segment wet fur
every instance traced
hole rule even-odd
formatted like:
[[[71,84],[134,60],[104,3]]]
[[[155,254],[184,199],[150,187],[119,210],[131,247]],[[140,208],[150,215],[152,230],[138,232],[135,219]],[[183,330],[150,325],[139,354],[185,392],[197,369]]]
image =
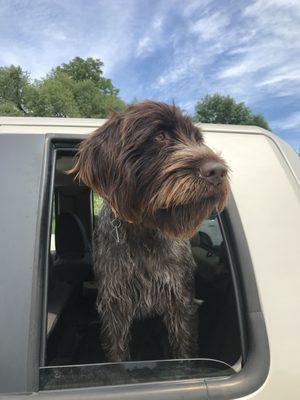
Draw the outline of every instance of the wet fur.
[[[98,225],[94,233],[94,269],[99,288],[97,302],[98,311],[102,320],[102,338],[108,361],[122,361],[130,358],[129,350],[130,328],[134,319],[155,315],[161,316],[168,331],[173,358],[193,357],[196,351],[194,288],[193,273],[195,266],[188,239],[195,234],[200,224],[216,207],[224,209],[229,186],[227,176],[218,187],[210,184],[201,175],[201,165],[208,160],[216,161],[226,165],[224,161],[205,145],[201,132],[177,107],[158,102],[144,101],[128,107],[124,112],[112,115],[107,122],[81,143],[73,172],[87,185],[103,197],[105,201],[100,213]],[[117,218],[120,222],[119,235],[121,241],[117,242],[113,222]]]
[[[170,343],[175,358],[183,358],[192,356],[196,349],[196,336],[193,332],[192,326],[196,309],[193,300],[193,270],[195,266],[190,247],[189,241],[167,239],[158,231],[145,230],[132,224],[123,223],[119,229],[120,243],[117,243],[111,222],[115,218],[106,203],[102,208],[99,217],[99,221],[94,236],[94,262],[96,278],[98,282],[99,292],[97,304],[103,327],[102,338],[108,361],[121,361],[130,358],[129,350],[130,334],[130,328],[134,319],[158,315],[162,316],[169,333]]]

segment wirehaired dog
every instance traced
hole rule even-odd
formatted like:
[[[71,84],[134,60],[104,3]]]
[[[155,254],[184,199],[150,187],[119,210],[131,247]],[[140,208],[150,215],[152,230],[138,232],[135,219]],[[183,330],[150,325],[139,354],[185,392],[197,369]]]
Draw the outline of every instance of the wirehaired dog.
[[[95,230],[93,247],[95,276],[98,282],[97,306],[102,322],[102,341],[108,360],[115,362],[129,359],[130,328],[134,319],[159,315],[166,326],[173,358],[185,358],[195,356],[197,338],[193,329],[193,321],[195,313],[194,292],[194,263],[188,239],[194,235],[202,221],[217,207],[221,211],[225,206],[229,186],[226,162],[205,145],[200,129],[175,106],[153,101],[143,101],[128,107],[124,112],[113,114],[108,121],[81,143],[76,163],[73,170],[84,183],[104,198],[104,204],[100,212],[98,225]]]

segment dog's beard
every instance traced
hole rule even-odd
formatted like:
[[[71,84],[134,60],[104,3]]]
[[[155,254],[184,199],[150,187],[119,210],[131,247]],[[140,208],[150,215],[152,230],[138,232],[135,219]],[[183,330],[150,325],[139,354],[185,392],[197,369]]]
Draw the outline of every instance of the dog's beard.
[[[167,179],[152,179],[152,185],[148,185],[139,192],[133,190],[128,192],[130,201],[125,197],[126,192],[120,197],[124,202],[124,212],[120,214],[120,209],[116,207],[116,213],[123,220],[147,229],[158,230],[166,237],[172,239],[187,239],[192,237],[196,233],[204,219],[208,217],[216,207],[220,212],[225,208],[229,186],[228,177],[224,178],[221,184],[216,186],[210,184],[205,180],[185,171],[180,177],[176,176],[168,176]]]
[[[229,183],[227,176],[218,187],[208,183],[204,179],[194,176],[194,174],[184,174],[181,178],[169,176],[169,179],[165,179],[158,192],[152,193],[152,197],[149,200],[143,219],[143,223],[146,227],[159,229],[164,236],[173,239],[186,239],[190,238],[196,233],[204,219],[208,218],[215,209],[222,211],[226,205]]]
[[[223,190],[218,196],[207,197],[195,202],[189,202],[167,208],[159,208],[151,217],[144,219],[144,224],[150,228],[158,229],[166,237],[170,239],[189,239],[197,232],[204,219],[208,218],[215,209],[223,210],[226,204],[227,191]]]

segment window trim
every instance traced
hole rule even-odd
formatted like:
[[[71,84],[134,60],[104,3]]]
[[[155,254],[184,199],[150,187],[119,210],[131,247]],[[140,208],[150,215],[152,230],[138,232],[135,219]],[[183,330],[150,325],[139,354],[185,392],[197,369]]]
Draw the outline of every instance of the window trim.
[[[199,375],[201,375],[201,379],[215,377],[225,378],[236,374],[233,368],[225,362],[206,358],[181,359],[180,360],[174,359],[135,361],[128,361],[120,363],[109,363],[85,364],[48,366],[40,369],[40,391],[49,390],[84,389],[94,387],[109,387],[118,385],[143,384],[153,382],[171,382],[175,380],[199,379]]]
[[[52,211],[53,204],[53,200],[55,196],[54,189],[54,183],[56,159],[56,153],[51,143],[48,148],[49,158],[49,167],[48,171],[51,172],[46,174],[46,178],[48,185],[48,192],[46,187],[45,190],[45,194],[43,204],[43,213],[41,225],[44,229],[41,233],[48,236],[45,239],[44,257],[42,257],[44,260],[44,269],[41,264],[39,270],[42,271],[43,281],[42,280],[41,285],[43,292],[42,307],[42,328],[40,350],[40,366],[45,364],[45,354],[47,335],[47,292],[48,286],[49,256],[51,241]],[[43,241],[40,239],[39,247],[41,247]],[[47,201],[49,202],[47,209]]]
[[[252,262],[242,225],[234,199],[231,194],[228,202],[228,206],[223,215],[219,220],[227,251],[230,263],[233,260],[234,284],[239,305],[238,309],[241,331],[244,339],[242,339],[243,357],[247,355],[242,370],[236,374],[226,378],[202,378],[189,380],[161,382],[112,386],[93,388],[61,390],[61,398],[67,398],[70,393],[72,398],[82,398],[87,399],[97,391],[100,399],[102,393],[106,399],[116,399],[122,396],[130,398],[138,398],[143,395],[143,399],[169,399],[172,393],[172,398],[182,399],[183,393],[189,398],[202,399],[209,397],[211,399],[228,399],[245,396],[257,390],[264,382],[269,372],[270,360],[269,347],[264,319],[259,300]],[[76,146],[86,135],[78,135],[78,139],[67,135],[54,134],[48,135],[45,143],[44,166],[41,188],[41,204],[39,216],[39,227],[35,245],[38,250],[38,288],[43,288],[44,290],[36,290],[37,301],[32,303],[35,310],[31,314],[31,325],[38,329],[36,322],[32,321],[33,316],[40,316],[39,321],[45,320],[47,305],[45,293],[47,286],[49,231],[51,227],[51,209],[54,181],[55,155],[57,150],[74,150]],[[37,392],[34,396],[42,397],[46,393],[52,398],[52,392],[38,392],[38,375],[45,348],[44,322],[37,333],[35,342],[36,348],[40,347],[40,357],[33,357],[31,366],[33,379],[28,382],[28,390]],[[236,260],[239,268],[239,271],[235,265]]]
[[[233,237],[232,227],[230,227],[230,217],[229,219],[227,208],[223,212],[221,216],[218,211],[217,217],[219,224],[222,236],[224,240],[227,255],[233,281],[233,287],[236,301],[236,305],[240,335],[241,345],[242,368],[243,368],[247,357],[247,333],[245,317],[245,313],[244,300],[242,292],[240,285],[240,278],[238,270],[237,249]]]

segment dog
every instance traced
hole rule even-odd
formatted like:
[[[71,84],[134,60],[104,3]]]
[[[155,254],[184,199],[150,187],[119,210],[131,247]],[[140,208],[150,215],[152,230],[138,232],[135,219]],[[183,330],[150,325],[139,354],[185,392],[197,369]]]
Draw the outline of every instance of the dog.
[[[205,144],[200,129],[194,125],[192,119],[175,106],[155,101],[145,100],[129,106],[124,112],[114,113],[106,122],[80,144],[75,165],[72,171],[89,187],[104,199],[93,241],[93,257],[95,276],[98,283],[97,307],[101,318],[102,344],[109,362],[119,362],[130,359],[129,346],[132,323],[136,319],[157,315],[161,317],[166,327],[173,358],[192,358],[196,353],[197,336],[195,332],[194,271],[196,266],[191,251],[189,240],[197,231],[201,223],[217,207],[219,211],[224,209],[229,188],[228,169],[225,161]]]

